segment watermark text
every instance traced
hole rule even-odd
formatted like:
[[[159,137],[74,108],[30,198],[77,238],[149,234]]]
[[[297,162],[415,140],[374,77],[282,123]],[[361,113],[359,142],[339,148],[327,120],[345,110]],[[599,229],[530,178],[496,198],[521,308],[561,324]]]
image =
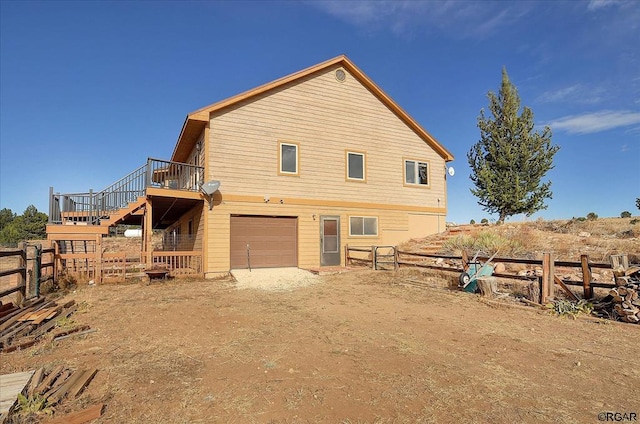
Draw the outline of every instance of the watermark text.
[[[598,415],[598,420],[604,422],[638,422],[638,414],[635,412],[600,412]]]

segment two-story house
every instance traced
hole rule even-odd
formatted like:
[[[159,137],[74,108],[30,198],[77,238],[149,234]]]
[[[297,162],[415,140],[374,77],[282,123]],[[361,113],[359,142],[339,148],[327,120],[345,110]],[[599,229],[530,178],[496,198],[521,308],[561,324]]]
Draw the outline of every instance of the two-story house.
[[[97,214],[93,223],[103,227],[119,222],[142,223],[143,229],[160,228],[165,230],[165,246],[173,246],[174,251],[201,250],[201,274],[212,277],[236,268],[283,267],[317,268],[344,264],[344,245],[392,245],[408,239],[433,233],[444,227],[447,208],[446,163],[454,157],[345,56],[340,56],[190,113],[185,120],[170,161],[151,160],[138,171],[145,176],[141,189],[120,201],[119,212]],[[60,218],[58,224],[79,209],[77,200],[68,208],[69,198],[52,193],[52,213]],[[61,225],[50,225],[50,238],[63,240],[66,234]],[[202,191],[202,183],[219,181],[219,188],[211,197]],[[143,249],[151,262],[151,231],[144,231]]]

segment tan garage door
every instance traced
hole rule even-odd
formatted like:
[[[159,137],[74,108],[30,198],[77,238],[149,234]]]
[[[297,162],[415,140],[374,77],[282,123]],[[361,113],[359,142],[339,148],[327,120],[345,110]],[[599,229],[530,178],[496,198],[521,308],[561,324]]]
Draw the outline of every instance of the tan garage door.
[[[231,216],[230,239],[231,269],[239,269],[248,268],[250,263],[251,268],[286,267],[297,267],[297,218],[293,217],[235,216]],[[249,258],[247,253],[249,250]]]

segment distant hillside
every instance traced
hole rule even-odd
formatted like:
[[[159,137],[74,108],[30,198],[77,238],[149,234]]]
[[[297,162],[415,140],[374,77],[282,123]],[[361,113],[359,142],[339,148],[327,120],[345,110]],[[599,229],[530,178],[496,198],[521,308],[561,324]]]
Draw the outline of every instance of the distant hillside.
[[[608,262],[611,254],[627,254],[631,263],[640,263],[640,217],[631,218],[603,218],[592,220],[577,219],[567,220],[539,220],[523,223],[507,223],[501,226],[489,225],[470,225],[450,227],[446,233],[408,241],[400,245],[401,249],[420,252],[425,251],[459,255],[463,248],[473,252],[478,251],[489,256],[499,249],[499,256],[541,259],[543,253],[552,253],[557,260],[578,261],[581,254],[587,254],[592,262]]]

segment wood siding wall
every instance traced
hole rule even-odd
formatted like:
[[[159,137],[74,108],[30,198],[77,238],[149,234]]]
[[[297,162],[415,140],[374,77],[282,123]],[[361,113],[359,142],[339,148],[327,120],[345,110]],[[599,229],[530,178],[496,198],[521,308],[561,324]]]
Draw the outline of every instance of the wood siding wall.
[[[181,237],[180,250],[195,250],[199,251],[203,249],[204,237],[204,223],[205,213],[209,210],[202,204],[192,209],[184,215],[174,224],[166,229],[164,233],[169,233],[174,229],[179,228],[180,235]],[[192,238],[188,240],[188,225],[189,221],[192,221]]]
[[[409,238],[434,233],[437,226],[437,216],[429,213],[417,213],[410,215],[405,210],[376,210],[368,208],[361,208],[314,206],[272,203],[226,202],[215,205],[209,217],[208,261],[205,267],[207,274],[224,273],[229,271],[230,257],[230,220],[232,214],[243,215],[288,216],[298,218],[298,266],[302,268],[314,268],[320,266],[320,215],[335,215],[340,216],[341,261],[344,266],[344,245],[394,245]],[[349,216],[373,216],[378,218],[378,236],[349,236]]]
[[[210,126],[209,174],[222,181],[221,192],[226,193],[280,197],[299,197],[437,207],[440,197],[440,207],[446,208],[444,172],[445,161],[371,93],[352,76],[348,74],[345,82],[336,81],[334,69],[318,75],[313,76],[260,97],[212,115]],[[299,144],[299,176],[278,176],[278,142],[291,142]],[[405,158],[427,161],[430,166],[429,173],[430,187],[405,187],[403,172]],[[346,158],[345,149],[366,153],[366,182],[345,181]]]
[[[349,73],[343,83],[334,78],[337,67],[280,88],[265,95],[212,114],[209,126],[205,131],[206,178],[221,180],[221,188],[213,210],[203,209],[202,224],[206,225],[205,272],[207,276],[228,272],[230,261],[230,218],[232,214],[249,215],[298,216],[298,266],[304,268],[318,267],[320,263],[320,215],[338,215],[341,219],[341,257],[344,262],[344,245],[396,244],[405,240],[443,230],[447,205],[445,173],[445,161],[370,92]],[[278,175],[279,142],[294,143],[299,146],[299,174],[295,176]],[[426,161],[429,165],[429,187],[404,185],[404,159]],[[374,216],[378,218],[378,237],[349,237],[349,216]],[[346,180],[346,151],[364,152],[366,162],[364,182]]]

